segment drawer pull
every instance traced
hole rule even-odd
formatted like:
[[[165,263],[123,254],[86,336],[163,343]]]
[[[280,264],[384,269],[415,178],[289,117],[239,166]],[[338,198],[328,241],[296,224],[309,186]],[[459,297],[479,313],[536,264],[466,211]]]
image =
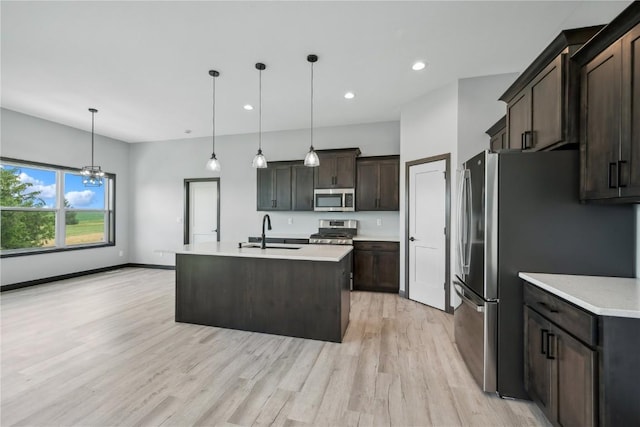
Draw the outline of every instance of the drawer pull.
[[[550,306],[544,302],[536,302],[547,311],[548,311],[551,313],[559,313],[559,311]]]

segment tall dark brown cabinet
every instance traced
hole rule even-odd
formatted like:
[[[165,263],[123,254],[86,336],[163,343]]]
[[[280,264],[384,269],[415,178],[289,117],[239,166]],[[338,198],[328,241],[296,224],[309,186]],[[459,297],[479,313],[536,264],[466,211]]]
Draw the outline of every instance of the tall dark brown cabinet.
[[[546,149],[554,149],[566,144],[578,144],[579,90],[579,68],[568,59],[573,53],[602,28],[602,26],[595,26],[562,31],[556,38],[515,81],[499,99],[507,103],[506,130],[508,148],[536,151]]]
[[[640,202],[640,2],[634,2],[573,56],[572,60],[582,66],[581,77],[582,87],[580,148],[581,152],[581,196],[583,200],[595,200],[615,202]]]
[[[379,157],[365,157],[357,159],[356,164],[357,172],[356,195],[356,209],[360,211],[394,211],[399,210],[399,156],[381,156]]]

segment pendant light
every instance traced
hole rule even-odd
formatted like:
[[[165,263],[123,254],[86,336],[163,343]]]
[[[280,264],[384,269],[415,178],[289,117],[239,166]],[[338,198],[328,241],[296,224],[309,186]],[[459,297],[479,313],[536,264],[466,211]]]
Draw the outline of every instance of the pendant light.
[[[261,75],[263,70],[266,69],[266,65],[262,63],[256,63],[255,68],[259,70],[259,133],[258,137],[259,141],[259,145],[257,153],[252,162],[252,166],[255,168],[267,168],[267,161],[265,157],[262,152],[261,146],[262,134],[262,83],[261,85],[262,79]]]
[[[213,100],[212,104],[213,108],[212,109],[212,153],[211,158],[207,161],[206,165],[206,169],[215,172],[220,172],[220,163],[216,157],[215,150],[215,79],[219,76],[219,72],[215,70],[209,70],[209,74],[212,78],[213,84],[213,93],[212,98]]]
[[[317,167],[320,163],[319,158],[317,154],[314,149],[313,142],[313,89],[313,84],[314,80],[313,75],[313,66],[316,61],[317,63],[318,57],[312,54],[307,56],[307,60],[311,65],[311,100],[310,117],[311,117],[310,124],[310,150],[306,155],[304,161],[304,165],[310,167]]]
[[[98,110],[94,108],[87,109],[91,112],[92,116],[91,143],[91,166],[84,166],[81,171],[81,175],[83,176],[83,183],[85,187],[100,187],[103,183],[104,172],[102,171],[100,166],[94,165],[94,117]]]

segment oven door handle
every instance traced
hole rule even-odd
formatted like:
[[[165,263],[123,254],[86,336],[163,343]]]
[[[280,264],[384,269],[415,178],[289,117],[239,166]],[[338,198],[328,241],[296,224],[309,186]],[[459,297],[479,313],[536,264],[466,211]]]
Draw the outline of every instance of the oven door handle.
[[[485,310],[484,304],[479,305],[474,301],[467,297],[461,285],[455,282],[454,283],[454,288],[456,293],[462,300],[468,304],[477,312],[484,312]]]

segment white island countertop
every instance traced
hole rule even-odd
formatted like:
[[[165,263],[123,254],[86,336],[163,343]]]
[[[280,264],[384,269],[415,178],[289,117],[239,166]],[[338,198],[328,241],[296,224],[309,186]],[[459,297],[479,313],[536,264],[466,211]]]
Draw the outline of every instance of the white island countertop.
[[[519,277],[592,313],[603,316],[634,318],[640,318],[640,279],[632,278],[589,276],[520,272]]]
[[[302,244],[267,244],[268,249],[261,249],[258,247],[245,247],[244,245],[253,245],[250,243],[243,243],[243,247],[239,248],[238,243],[228,242],[209,242],[191,245],[184,245],[183,249],[175,252],[181,254],[203,255],[237,257],[264,258],[317,261],[337,262],[341,260],[352,251],[353,247],[349,245],[324,245]]]

